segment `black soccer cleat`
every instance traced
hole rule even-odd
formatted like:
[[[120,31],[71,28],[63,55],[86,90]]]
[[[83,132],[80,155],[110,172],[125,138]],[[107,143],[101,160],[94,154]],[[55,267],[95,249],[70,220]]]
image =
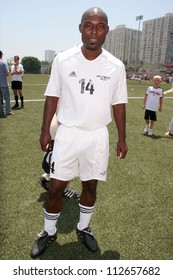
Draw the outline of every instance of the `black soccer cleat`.
[[[63,198],[64,197],[71,199],[76,199],[80,198],[80,195],[70,188],[69,187],[65,189],[63,194]]]
[[[82,231],[78,230],[78,227],[76,231],[78,238],[82,240],[82,241],[85,245],[90,251],[95,252],[98,250],[98,247],[96,239],[95,239],[91,230],[88,226],[87,228],[83,229]]]
[[[39,178],[39,182],[43,188],[47,191],[49,190],[50,186],[50,181],[46,180],[43,176]]]
[[[38,256],[44,253],[45,249],[47,248],[49,244],[55,240],[56,240],[57,236],[56,232],[54,235],[50,236],[47,232],[43,230],[42,232],[38,234],[39,237],[35,242],[31,250],[30,256],[33,258]]]
[[[11,109],[14,110],[15,109],[19,109],[19,104],[15,104]]]

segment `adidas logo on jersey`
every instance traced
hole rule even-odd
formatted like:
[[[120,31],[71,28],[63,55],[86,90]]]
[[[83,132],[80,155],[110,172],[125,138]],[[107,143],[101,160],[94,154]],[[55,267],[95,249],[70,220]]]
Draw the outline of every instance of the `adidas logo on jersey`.
[[[76,71],[74,71],[70,73],[69,76],[70,77],[77,77],[76,73],[74,72]]]

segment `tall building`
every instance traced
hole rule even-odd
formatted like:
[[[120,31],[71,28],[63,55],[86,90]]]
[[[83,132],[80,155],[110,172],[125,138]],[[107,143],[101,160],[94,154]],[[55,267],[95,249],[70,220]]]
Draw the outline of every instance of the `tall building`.
[[[137,55],[138,43],[138,39],[140,43],[141,33],[141,31],[136,30],[129,28],[126,27],[126,25],[120,25],[115,28],[115,29],[110,31],[107,36],[105,42],[103,46],[106,50],[110,51],[113,55],[121,60],[125,63],[129,64],[130,63],[135,63]]]
[[[53,60],[55,56],[56,52],[53,50],[45,50],[45,61],[46,61],[51,63]]]
[[[145,64],[147,63],[152,64],[159,64],[164,65],[169,62],[173,60],[173,51],[171,46],[173,39],[173,13],[168,13],[164,16],[159,18],[148,20],[143,22],[143,26],[142,31],[128,28],[124,25],[120,25],[115,28],[109,32],[104,43],[103,47],[109,51],[115,56],[120,59],[125,63],[135,63],[141,61]]]
[[[144,61],[146,63],[154,64],[156,63],[164,65],[166,61],[171,33],[173,32],[173,13],[167,13],[165,16],[149,20],[143,22],[143,26],[141,42],[140,51],[140,60]]]
[[[168,69],[170,67],[173,71],[173,32],[170,32],[170,36],[168,45],[168,49],[166,59],[165,65]]]

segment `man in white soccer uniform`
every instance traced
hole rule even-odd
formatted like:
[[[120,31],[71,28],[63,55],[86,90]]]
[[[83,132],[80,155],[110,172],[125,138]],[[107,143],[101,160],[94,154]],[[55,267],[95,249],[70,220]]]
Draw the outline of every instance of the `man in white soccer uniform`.
[[[56,239],[57,233],[56,225],[62,208],[62,198],[63,192],[68,182],[76,176],[79,176],[82,182],[82,191],[79,204],[80,212],[79,221],[76,232],[78,236],[89,250],[95,252],[98,248],[97,242],[93,235],[89,225],[90,220],[94,210],[96,198],[96,189],[98,180],[106,181],[109,152],[109,140],[107,126],[111,121],[111,105],[118,132],[117,153],[118,158],[125,158],[127,151],[125,127],[125,105],[127,102],[127,93],[125,68],[122,62],[103,49],[101,47],[109,30],[107,15],[99,8],[95,7],[86,11],[82,16],[79,28],[82,38],[82,44],[69,50],[63,52],[56,56],[53,63],[50,79],[45,93],[46,97],[43,120],[42,132],[40,138],[41,149],[44,151],[51,145],[51,137],[49,131],[51,120],[56,110],[59,98],[61,99],[57,119],[61,124],[58,129],[55,139],[51,165],[51,187],[48,192],[45,204],[44,217],[44,230],[40,233],[39,237],[35,242],[31,250],[31,257],[35,257],[43,253],[50,242]]]

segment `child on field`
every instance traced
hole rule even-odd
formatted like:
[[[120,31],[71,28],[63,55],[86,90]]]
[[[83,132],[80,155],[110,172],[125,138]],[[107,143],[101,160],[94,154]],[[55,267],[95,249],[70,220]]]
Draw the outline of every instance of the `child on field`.
[[[152,131],[154,124],[155,121],[157,121],[157,117],[156,113],[157,111],[161,112],[162,111],[163,95],[163,91],[160,87],[161,80],[161,76],[157,75],[153,77],[153,86],[149,86],[147,90],[146,91],[143,102],[143,109],[145,109],[144,120],[145,118],[146,126],[144,132],[151,136],[153,132]]]

